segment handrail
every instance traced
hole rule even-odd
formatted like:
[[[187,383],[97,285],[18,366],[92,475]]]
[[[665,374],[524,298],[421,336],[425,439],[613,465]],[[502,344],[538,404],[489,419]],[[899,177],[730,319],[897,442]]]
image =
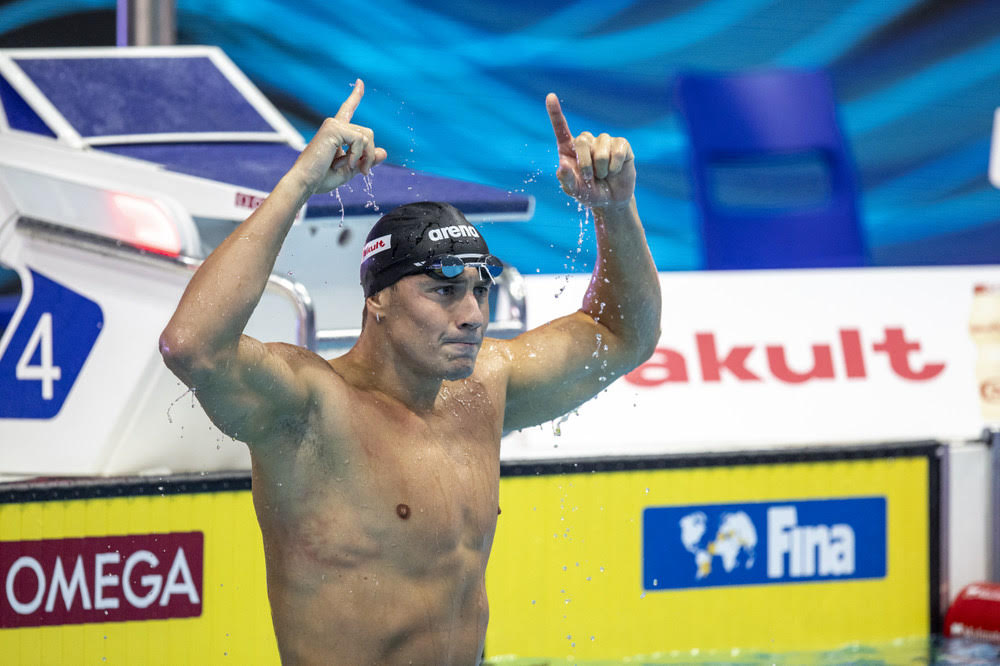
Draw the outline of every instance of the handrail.
[[[45,237],[49,241],[148,265],[169,265],[191,271],[201,266],[204,260],[182,255],[174,257],[149,252],[121,241],[21,215],[17,221],[17,227],[34,236]],[[348,348],[356,342],[361,332],[361,328],[332,329],[316,331],[314,302],[306,287],[301,283],[272,273],[268,278],[267,289],[286,298],[296,310],[296,344],[316,352],[320,347],[337,348]],[[523,283],[523,278],[513,267],[507,267],[498,282],[501,286],[497,299],[495,311],[504,311],[509,317],[490,322],[488,329],[491,338],[512,338],[526,330],[526,314]]]
[[[24,230],[27,234],[78,249],[94,252],[146,265],[168,266],[194,272],[205,260],[183,255],[174,257],[153,253],[111,238],[21,215],[16,224],[18,229]],[[315,351],[316,345],[315,314],[313,301],[304,284],[273,274],[268,277],[266,289],[287,299],[296,311],[296,344]]]
[[[313,350],[318,352],[322,349],[336,350],[350,348],[356,343],[361,333],[361,328],[345,328],[341,329],[316,330],[316,346]],[[487,337],[503,339],[510,339],[524,332],[525,328],[523,322],[517,321],[490,322],[487,332]]]
[[[498,288],[493,309],[495,314],[505,314],[503,318],[490,321],[487,328],[487,335],[494,338],[507,339],[515,337],[526,330],[526,313],[523,278],[517,270],[508,266],[497,281]],[[351,348],[361,335],[361,328],[339,328],[333,329],[318,330],[315,335],[315,352],[323,348],[331,351]]]
[[[990,497],[988,505],[991,517],[989,545],[990,549],[990,564],[988,572],[989,580],[996,583],[1000,583],[1000,428],[995,426],[984,430],[984,438],[990,448]]]

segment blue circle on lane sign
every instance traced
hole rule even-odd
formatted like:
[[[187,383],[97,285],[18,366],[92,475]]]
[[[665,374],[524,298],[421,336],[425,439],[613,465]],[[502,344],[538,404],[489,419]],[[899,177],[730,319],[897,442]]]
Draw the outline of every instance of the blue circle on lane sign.
[[[50,419],[57,415],[65,401],[95,343],[103,325],[103,312],[97,303],[53,280],[29,268],[30,283],[25,285],[24,294],[31,294],[29,302],[21,317],[11,322],[12,332],[5,347],[0,353],[0,418]]]

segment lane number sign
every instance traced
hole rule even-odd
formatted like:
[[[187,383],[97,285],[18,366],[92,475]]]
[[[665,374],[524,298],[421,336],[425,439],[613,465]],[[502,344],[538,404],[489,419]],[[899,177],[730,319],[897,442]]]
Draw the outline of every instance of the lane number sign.
[[[103,312],[97,303],[34,270],[30,270],[30,285],[25,285],[24,294],[30,294],[30,300],[19,319],[16,315],[4,337],[5,344],[0,350],[0,418],[50,419],[58,414],[94,345],[103,325]]]

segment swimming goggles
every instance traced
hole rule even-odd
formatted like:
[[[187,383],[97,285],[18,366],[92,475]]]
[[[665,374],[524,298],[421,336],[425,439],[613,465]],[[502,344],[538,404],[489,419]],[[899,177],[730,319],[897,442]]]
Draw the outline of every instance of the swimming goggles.
[[[481,278],[489,277],[490,281],[495,283],[495,278],[499,277],[503,270],[503,264],[498,258],[492,255],[474,254],[476,255],[439,255],[431,258],[422,266],[428,274],[439,279],[451,279],[461,275],[466,267],[478,268]]]

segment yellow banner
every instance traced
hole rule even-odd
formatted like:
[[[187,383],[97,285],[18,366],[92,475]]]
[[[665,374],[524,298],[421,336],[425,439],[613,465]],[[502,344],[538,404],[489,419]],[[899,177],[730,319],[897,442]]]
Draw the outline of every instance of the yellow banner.
[[[97,608],[98,586],[110,617],[116,613],[136,616],[126,621],[84,622],[0,629],[0,650],[4,663],[15,664],[246,664],[279,664],[267,597],[262,545],[249,491],[214,492],[0,504],[0,548],[17,549],[17,542],[42,542],[43,549],[28,550],[11,577],[11,567],[2,573],[19,587],[4,591],[8,607],[11,591],[27,622],[56,622],[66,606],[83,613],[101,613]],[[94,557],[77,551],[90,541],[81,537],[128,537],[133,546],[108,553],[101,567],[103,582],[95,579]],[[171,586],[178,592],[172,596],[172,603],[197,603],[194,618],[143,619],[151,613],[164,612],[160,603]],[[203,552],[188,546],[180,566],[174,552],[163,547],[166,535],[202,533]],[[200,561],[204,574],[194,591],[184,574],[185,568],[195,578]],[[124,568],[129,566],[138,580],[130,586],[122,581]],[[61,581],[52,564],[58,554],[64,574]],[[75,587],[57,582],[72,583],[75,566],[81,571]],[[45,585],[39,585],[38,572],[42,574]],[[32,605],[40,587],[39,603]]]
[[[747,649],[774,652],[827,649],[857,642],[869,643],[927,634],[930,626],[930,555],[928,459],[926,455],[817,462],[801,462],[502,477],[500,496],[502,511],[486,579],[492,614],[486,641],[487,656],[617,659],[641,655],[646,657],[711,650]],[[672,578],[688,576],[690,585],[660,590],[664,580],[644,579],[644,539],[676,540],[678,553],[674,566],[659,569]],[[862,507],[840,524],[797,528],[788,521],[804,517],[808,508]],[[644,534],[644,520],[653,516],[647,510],[694,516],[687,524],[657,535]],[[855,562],[853,549],[881,537],[881,563],[875,555]],[[847,570],[864,574],[864,566],[877,570],[867,578],[836,579]],[[783,543],[787,552],[762,553],[767,530],[774,549]],[[775,522],[785,516],[785,525],[753,525],[757,513]],[[739,537],[741,545],[726,562],[721,551]],[[785,564],[799,568],[804,580],[792,579]],[[695,544],[698,526],[707,531],[701,546]],[[882,519],[864,507],[884,507]],[[727,585],[727,576],[751,581]],[[792,552],[800,535],[806,546]],[[771,570],[785,577],[769,582]],[[710,575],[722,583],[707,586]]]
[[[515,656],[578,660],[668,656],[699,650],[761,650],[769,653],[824,649],[927,635],[931,620],[931,550],[935,542],[930,523],[930,455],[888,455],[860,459],[507,476],[501,478],[501,514],[487,577],[491,614],[486,643],[487,658]],[[220,490],[216,489],[121,497],[0,503],[0,595],[0,651],[6,663],[275,664],[279,661],[270,617],[261,540],[249,491]],[[816,506],[836,511],[857,505],[864,509],[842,518],[809,518]],[[676,545],[676,565],[649,564],[660,546]],[[861,551],[875,537],[882,561]],[[695,519],[664,531],[651,519],[663,515],[669,525]],[[768,553],[767,539],[784,543],[785,553]],[[779,528],[764,523],[784,516]],[[767,579],[776,566],[783,578]]]

